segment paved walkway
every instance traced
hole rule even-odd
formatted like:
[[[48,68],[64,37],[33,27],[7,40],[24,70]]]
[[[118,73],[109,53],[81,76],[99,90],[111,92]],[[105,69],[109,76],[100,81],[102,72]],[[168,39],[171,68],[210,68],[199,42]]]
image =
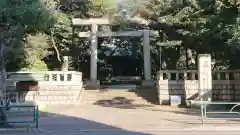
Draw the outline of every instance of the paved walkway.
[[[195,110],[190,110],[168,107],[140,107],[133,109],[124,109],[120,107],[104,107],[92,105],[83,105],[79,106],[58,106],[50,107],[45,110],[49,113],[39,118],[39,129],[27,131],[28,130],[14,131],[0,131],[1,132],[12,134],[30,133],[41,134],[56,134],[60,135],[65,133],[70,135],[75,134],[83,133],[86,135],[91,135],[94,133],[101,133],[105,135],[109,133],[129,135],[144,135],[157,134],[160,132],[172,131],[173,132],[179,131],[186,132],[196,130],[194,131],[214,130],[218,126],[225,126],[219,129],[223,129],[231,131],[233,130],[237,131],[239,126],[237,121],[208,121],[206,126],[204,127],[201,126],[201,121],[199,116],[199,112]]]

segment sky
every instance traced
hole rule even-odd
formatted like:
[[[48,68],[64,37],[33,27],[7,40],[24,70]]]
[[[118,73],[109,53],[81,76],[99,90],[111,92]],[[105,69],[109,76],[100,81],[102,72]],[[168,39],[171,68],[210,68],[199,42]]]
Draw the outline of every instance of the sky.
[[[117,3],[121,3],[124,7],[131,7],[132,5],[137,6],[142,6],[144,2],[145,3],[147,2],[150,1],[150,0],[94,0],[95,3],[101,3],[101,1],[102,1],[105,6],[109,8],[115,8],[117,7]]]

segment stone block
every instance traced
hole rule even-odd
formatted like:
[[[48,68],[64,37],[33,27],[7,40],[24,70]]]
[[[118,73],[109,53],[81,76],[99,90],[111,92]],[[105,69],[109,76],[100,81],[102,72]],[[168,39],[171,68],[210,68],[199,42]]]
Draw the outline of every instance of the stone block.
[[[70,93],[73,94],[78,90],[70,90]]]
[[[161,96],[163,95],[159,96],[159,101],[160,105],[169,105],[170,103],[170,101],[169,96]]]
[[[48,100],[48,96],[46,96],[48,95],[44,96],[44,100],[47,101]]]
[[[88,80],[87,82],[86,80],[86,84],[88,88],[89,86],[89,89],[98,89],[100,86],[100,81],[99,80],[95,81]]]
[[[46,104],[52,105],[53,103],[53,101],[47,101]]]
[[[69,86],[68,90],[72,91],[77,89],[76,86]]]
[[[63,90],[72,90],[72,86],[70,85],[66,86],[67,87]]]
[[[59,104],[64,105],[65,103],[65,101],[59,101]]]
[[[65,104],[69,104],[67,105],[71,104],[71,101],[69,100],[67,100],[66,99]]]
[[[58,87],[60,86],[54,86],[53,88],[52,86],[52,91],[55,91],[62,90]]]
[[[59,99],[60,101],[64,100],[64,94],[63,96],[59,96]]]
[[[53,100],[53,96],[48,96],[48,101],[52,101]]]
[[[160,89],[159,94],[168,95],[169,95],[169,91],[167,90],[161,90]]]
[[[43,96],[38,96],[38,98],[36,98],[40,101],[43,101]]]
[[[66,104],[66,100],[65,101],[64,99],[63,104]]]
[[[81,90],[82,88],[82,86],[81,86],[75,85],[77,86],[73,86],[72,89],[73,90]]]
[[[55,97],[56,97],[54,101],[58,101],[59,99],[59,95],[55,95]]]
[[[76,100],[78,96],[77,94],[73,96],[73,99]]]
[[[55,99],[53,102],[52,100],[52,104],[55,104],[53,105],[57,104],[57,102]]]
[[[33,100],[50,104],[55,104],[55,102],[48,102],[51,101],[59,101],[61,104],[66,102],[65,101],[66,100],[75,100],[78,96],[81,91],[82,87],[82,85],[57,85],[41,84],[41,90],[37,92],[33,91],[29,91],[26,95],[25,100]],[[69,101],[67,102],[68,104],[69,102]]]
[[[48,92],[50,93],[47,94],[52,95],[56,95],[57,94],[56,91],[52,91],[54,90]]]
[[[64,96],[60,96],[57,98],[61,101],[64,100]]]
[[[163,99],[169,100],[170,99],[170,95],[161,95],[159,96],[162,100]]]
[[[39,96],[38,100],[39,99],[41,101],[45,101],[45,96]]]
[[[57,101],[61,100],[62,95],[57,95]]]
[[[55,98],[56,96],[55,95],[51,95],[51,101],[55,101],[56,99]]]
[[[75,91],[75,94],[73,95],[79,95],[80,93],[80,91]]]
[[[37,99],[37,100],[42,101],[42,96],[38,96]]]
[[[58,85],[58,90],[64,90],[65,88],[65,86],[63,85]]]

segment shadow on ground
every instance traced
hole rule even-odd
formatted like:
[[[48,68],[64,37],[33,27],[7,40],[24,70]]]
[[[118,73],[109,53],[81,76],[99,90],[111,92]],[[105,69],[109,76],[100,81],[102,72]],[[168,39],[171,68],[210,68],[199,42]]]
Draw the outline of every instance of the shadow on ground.
[[[135,109],[152,107],[155,105],[159,104],[157,93],[156,89],[152,88],[136,88],[138,89],[122,90],[118,90],[121,91],[125,91],[135,93],[136,96],[139,97],[140,97],[147,102],[151,104],[135,104],[134,102],[135,100],[130,97],[126,96],[117,96],[113,98],[106,100],[99,100],[94,103],[94,105],[97,105],[105,107],[111,107],[123,109]],[[100,93],[104,93],[110,91],[105,87],[100,90]],[[112,90],[115,91],[119,91],[117,90]]]
[[[122,109],[136,109],[140,108],[153,107],[150,105],[138,104],[134,104],[133,101],[135,101],[131,99],[127,99],[126,97],[114,97],[114,98],[107,100],[99,100],[94,103],[94,105],[98,105],[104,107],[112,107]]]
[[[58,135],[72,134],[77,135],[81,134],[88,135],[94,135],[98,134],[103,135],[133,135],[150,135],[150,134],[131,131],[128,131],[114,126],[108,125],[94,121],[78,117],[68,116],[60,114],[56,114],[47,112],[39,112],[39,128],[36,129],[34,123],[28,124],[14,124],[8,125],[8,130],[4,130],[0,129],[0,134],[16,134],[20,135],[24,134],[24,135],[28,133],[32,135],[35,133],[39,135],[51,135],[55,134]],[[7,127],[2,127],[5,128]]]
[[[106,100],[99,100],[94,103],[94,105],[96,105],[104,107],[109,107],[123,109],[139,109],[146,110],[152,112],[159,112],[160,116],[162,111],[167,115],[169,112],[169,117],[167,117],[163,118],[163,120],[176,123],[187,124],[201,124],[201,115],[200,108],[187,108],[183,106],[174,107],[168,106],[157,106],[153,103],[158,100],[153,98],[152,100],[151,96],[155,94],[146,95],[149,94],[146,90],[141,90],[137,89],[139,90],[128,90],[135,93],[139,97],[141,97],[151,103],[152,103],[152,105],[140,104],[135,104],[133,99],[130,98],[126,96],[120,97],[116,97]],[[235,114],[231,115],[226,113],[226,114],[221,113],[223,114],[217,113],[219,114],[206,114],[208,115],[206,116],[212,120],[204,120],[209,124],[221,124],[226,123],[231,124],[235,124],[239,120],[232,120],[233,118],[240,119],[240,114]],[[222,111],[229,112],[232,106],[228,107],[220,105],[216,105],[212,106],[208,106],[208,111]],[[235,112],[236,111],[240,112],[239,109],[236,108]],[[106,91],[101,91],[104,92],[108,92]]]
[[[156,88],[144,88],[138,87],[140,88],[136,89],[129,90],[129,92],[133,92],[134,93],[138,96],[143,98],[144,99],[148,102],[156,105],[159,105],[159,102],[157,90]]]
[[[159,102],[157,90],[156,88],[149,88],[141,87],[137,87],[137,89],[127,89],[127,88],[125,89],[123,88],[119,90],[115,89],[113,90],[109,90],[109,88],[107,87],[103,87],[99,90],[102,92],[115,91],[124,91],[131,92],[136,94],[136,96],[140,97],[144,100],[145,100],[150,103],[155,105],[159,105]]]

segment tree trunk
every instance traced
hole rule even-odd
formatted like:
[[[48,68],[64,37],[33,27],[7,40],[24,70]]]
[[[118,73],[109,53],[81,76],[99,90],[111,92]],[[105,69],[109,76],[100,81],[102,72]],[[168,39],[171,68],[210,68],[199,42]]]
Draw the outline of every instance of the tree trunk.
[[[52,28],[50,31],[51,36],[50,34],[50,36],[52,44],[53,47],[56,53],[57,59],[60,63],[62,62],[60,57],[60,53],[56,45],[56,43],[54,37],[54,31]]]
[[[1,43],[0,44],[1,49],[0,47],[0,73],[1,81],[0,79],[1,83],[0,94],[0,98],[3,99],[4,95],[3,93],[6,92],[6,83],[7,75],[5,67],[6,65],[5,61],[4,52],[5,47],[4,42],[3,44],[0,40]]]
[[[0,39],[0,78],[1,76],[0,81],[0,96],[1,102],[0,100],[1,105],[5,105],[6,104],[4,98],[4,94],[6,91],[6,83],[7,75],[5,66],[6,66],[4,54],[5,44],[4,45],[3,40]],[[0,110],[0,120],[2,121],[6,121],[6,116],[2,108]],[[6,124],[7,123],[1,123],[0,125],[2,126]]]

